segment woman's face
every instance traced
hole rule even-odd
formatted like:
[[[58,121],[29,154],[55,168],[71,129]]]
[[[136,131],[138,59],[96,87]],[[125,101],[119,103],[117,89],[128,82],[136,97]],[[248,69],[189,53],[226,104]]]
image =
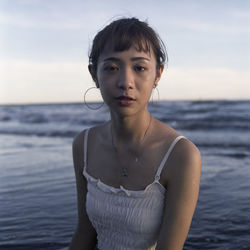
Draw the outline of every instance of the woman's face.
[[[150,98],[153,86],[154,88],[160,79],[163,70],[163,66],[159,69],[157,69],[155,55],[151,52],[146,53],[146,52],[136,50],[135,46],[131,46],[131,48],[125,51],[117,52],[106,49],[100,56],[98,60],[96,79],[95,80],[97,85],[100,89],[104,101],[109,107],[111,111],[120,113],[125,115],[134,114],[141,110],[145,109]]]

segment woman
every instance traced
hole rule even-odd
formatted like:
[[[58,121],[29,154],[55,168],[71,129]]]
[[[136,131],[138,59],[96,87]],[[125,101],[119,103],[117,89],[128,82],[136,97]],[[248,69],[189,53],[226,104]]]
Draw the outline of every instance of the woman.
[[[189,141],[172,128],[155,119],[148,111],[148,103],[153,89],[157,86],[162,74],[166,57],[163,43],[152,28],[135,18],[124,18],[112,22],[97,34],[93,42],[90,58],[89,71],[96,85],[100,89],[103,99],[110,111],[111,119],[104,124],[81,132],[75,139],[73,143],[73,155],[77,187],[78,201],[78,226],[71,243],[70,249],[82,249],[87,250],[94,249],[96,245],[101,250],[130,250],[137,249],[178,250],[182,249],[188,232],[198,197],[200,179],[201,161],[199,150]]]

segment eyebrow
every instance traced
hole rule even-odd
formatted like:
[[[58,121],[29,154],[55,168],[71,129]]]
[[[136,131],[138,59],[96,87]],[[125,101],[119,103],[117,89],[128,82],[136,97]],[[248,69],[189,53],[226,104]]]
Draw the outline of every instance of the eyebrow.
[[[119,58],[115,57],[110,57],[106,58],[103,60],[104,62],[109,61],[115,61],[120,62],[121,60]],[[145,60],[150,61],[150,59],[145,57],[132,57],[131,60],[132,61]]]

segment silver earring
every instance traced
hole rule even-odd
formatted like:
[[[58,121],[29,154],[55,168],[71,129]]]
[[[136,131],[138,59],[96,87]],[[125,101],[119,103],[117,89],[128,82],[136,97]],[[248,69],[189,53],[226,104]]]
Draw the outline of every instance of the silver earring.
[[[157,93],[157,98],[158,96],[157,101],[160,101],[160,96],[159,91],[157,87],[157,85],[155,85],[152,91],[150,101],[152,104],[155,104],[154,96],[155,90]]]
[[[97,110],[101,108],[104,104],[104,102],[103,102],[98,106],[94,105],[94,106],[89,105],[90,102],[87,102],[86,100],[86,96],[88,92],[92,89],[99,89],[95,87],[91,87],[87,89],[84,94],[84,103],[87,107],[88,108],[91,110]]]

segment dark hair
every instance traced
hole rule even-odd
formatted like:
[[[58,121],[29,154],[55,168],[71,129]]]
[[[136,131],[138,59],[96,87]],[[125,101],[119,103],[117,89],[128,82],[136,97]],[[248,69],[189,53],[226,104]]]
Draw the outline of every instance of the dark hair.
[[[150,52],[150,48],[152,48],[155,55],[158,69],[168,59],[166,50],[164,44],[156,32],[145,22],[140,21],[136,18],[123,18],[114,21],[108,25],[103,29],[99,32],[98,32],[93,41],[92,48],[89,54],[89,63],[92,67],[95,74],[96,73],[98,60],[100,55],[103,51],[108,42],[110,47],[114,49],[114,51],[123,51],[128,50],[133,43],[139,51]]]

